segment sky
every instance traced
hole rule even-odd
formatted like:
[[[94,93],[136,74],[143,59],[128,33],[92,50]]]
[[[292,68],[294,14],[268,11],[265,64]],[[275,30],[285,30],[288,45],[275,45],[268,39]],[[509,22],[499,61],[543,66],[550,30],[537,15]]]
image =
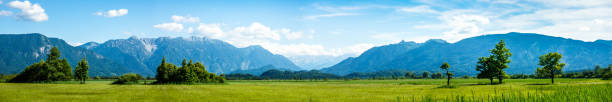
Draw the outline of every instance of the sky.
[[[125,39],[132,36],[144,38],[167,37],[188,37],[192,36],[205,37],[223,40],[237,47],[244,47],[252,45],[260,45],[273,53],[290,57],[301,56],[355,56],[372,47],[406,41],[424,42],[430,39],[442,39],[452,43],[465,38],[488,34],[501,34],[511,32],[535,33],[586,41],[593,41],[599,39],[612,40],[612,0],[451,0],[334,0],[330,1],[304,0],[170,0],[0,0],[0,34],[42,33],[47,36],[61,38],[73,45],[77,45],[92,41],[100,43],[112,39]]]

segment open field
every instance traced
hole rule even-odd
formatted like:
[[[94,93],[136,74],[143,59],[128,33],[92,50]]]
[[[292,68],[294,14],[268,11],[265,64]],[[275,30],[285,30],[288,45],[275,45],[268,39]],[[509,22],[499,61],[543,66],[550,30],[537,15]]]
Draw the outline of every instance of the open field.
[[[510,79],[504,80],[504,84],[496,85],[487,85],[489,80],[481,79],[453,79],[452,82],[457,88],[439,88],[447,80],[437,79],[407,79],[405,80],[355,80],[347,81],[341,80],[319,81],[261,80],[231,80],[226,84],[192,85],[110,85],[111,81],[88,81],[86,85],[72,84],[77,82],[62,82],[55,84],[0,83],[0,101],[99,101],[103,102],[114,101],[160,101],[164,102],[175,101],[232,101],[236,102],[255,101],[296,101],[305,102],[358,101],[403,101],[407,102],[416,101],[446,100],[453,101],[501,101],[505,100],[516,101],[594,101],[599,102],[612,101],[612,81],[593,79],[558,79],[554,85],[549,85],[550,79]]]

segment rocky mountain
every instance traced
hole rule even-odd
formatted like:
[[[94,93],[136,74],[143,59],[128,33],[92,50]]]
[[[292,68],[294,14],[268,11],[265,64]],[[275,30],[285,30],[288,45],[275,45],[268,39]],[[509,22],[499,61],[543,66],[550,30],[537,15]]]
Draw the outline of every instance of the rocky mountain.
[[[130,71],[143,74],[153,74],[164,56],[168,62],[179,65],[183,59],[203,62],[209,72],[218,73],[228,73],[241,70],[249,70],[258,68],[269,65],[282,68],[288,68],[294,70],[299,70],[300,68],[283,56],[274,54],[259,46],[251,46],[243,48],[238,48],[228,43],[219,40],[206,38],[194,37],[187,37],[171,38],[167,37],[155,38],[143,38],[131,37],[128,39],[122,39],[110,40],[100,44],[85,44],[80,46],[80,47],[89,49],[109,59],[124,65],[130,68]]]
[[[73,68],[76,67],[77,62],[84,57],[88,60],[90,67],[89,75],[94,76],[105,76],[120,75],[124,73],[129,72],[127,67],[108,59],[101,55],[95,53],[84,48],[74,47],[68,44],[63,40],[56,38],[50,38],[38,33],[31,34],[0,34],[0,73],[5,74],[13,74],[21,72],[25,67],[34,63],[44,60],[50,52],[49,50],[53,47],[58,47],[61,52],[61,58],[66,58],[69,62]]]
[[[517,33],[513,32],[505,34],[493,34],[473,37],[461,40],[455,43],[449,43],[443,40],[430,40],[424,43],[404,42],[377,47],[372,48],[355,58],[349,58],[335,65],[328,68],[322,69],[322,71],[337,74],[344,75],[353,72],[369,72],[389,70],[427,71],[434,72],[440,71],[439,67],[442,62],[448,62],[451,66],[451,70],[458,75],[473,75],[477,73],[475,69],[477,58],[490,55],[489,50],[493,48],[500,40],[504,40],[513,56],[509,58],[513,61],[509,64],[510,68],[506,69],[507,73],[513,74],[516,73],[533,73],[538,66],[538,57],[546,53],[553,52],[560,52],[563,56],[562,61],[567,64],[564,69],[565,71],[588,69],[599,64],[603,65],[612,64],[612,45],[611,41],[600,40],[593,42],[588,42],[576,40],[529,33]]]

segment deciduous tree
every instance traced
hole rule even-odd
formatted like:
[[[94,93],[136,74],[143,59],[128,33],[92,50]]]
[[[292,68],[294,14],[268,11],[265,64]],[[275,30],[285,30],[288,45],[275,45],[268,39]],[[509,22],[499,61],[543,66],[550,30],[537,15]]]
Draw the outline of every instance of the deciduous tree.
[[[555,84],[554,83],[554,79],[556,75],[561,73],[562,69],[565,65],[565,63],[560,63],[560,59],[562,58],[562,55],[556,52],[552,53],[550,53],[543,55],[539,57],[539,63],[538,65],[542,66],[542,68],[538,67],[536,71],[541,74],[550,76],[551,80],[551,83]]]

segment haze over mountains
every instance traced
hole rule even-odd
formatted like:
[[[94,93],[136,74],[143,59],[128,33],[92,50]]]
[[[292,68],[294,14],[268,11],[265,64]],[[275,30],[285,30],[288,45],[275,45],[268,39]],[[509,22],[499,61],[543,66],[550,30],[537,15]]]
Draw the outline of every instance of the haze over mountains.
[[[209,72],[218,73],[241,73],[260,74],[269,69],[292,70],[317,69],[327,66],[331,66],[320,70],[323,72],[344,75],[354,72],[371,72],[393,70],[400,70],[422,72],[422,71],[439,72],[439,65],[443,62],[449,62],[452,71],[459,75],[476,75],[474,68],[478,57],[488,56],[490,51],[499,40],[503,39],[512,54],[510,66],[506,71],[511,74],[520,73],[533,73],[537,67],[538,56],[550,52],[558,52],[564,55],[562,61],[567,64],[564,71],[589,69],[598,64],[603,65],[612,64],[612,41],[606,40],[600,40],[589,42],[529,33],[514,33],[485,35],[464,39],[455,43],[449,43],[443,40],[434,39],[421,43],[403,41],[398,43],[375,47],[364,52],[358,57],[344,59],[338,63],[338,57],[331,57],[319,56],[300,58],[290,57],[291,60],[281,55],[274,54],[259,46],[251,46],[243,48],[238,48],[220,40],[197,37],[187,37],[171,38],[167,37],[153,38],[143,38],[131,37],[127,39],[121,39],[109,40],[103,43],[90,42],[76,47],[71,46],[61,39],[55,38],[49,38],[41,34],[0,34],[0,73],[5,74],[18,73],[28,65],[39,61],[45,58],[51,47],[57,46],[68,61],[75,67],[78,60],[86,56],[91,66],[90,75],[110,76],[131,72],[153,76],[158,65],[164,56],[169,63],[179,64],[184,59],[203,62]],[[307,66],[307,68],[300,68],[294,62],[302,66]]]

